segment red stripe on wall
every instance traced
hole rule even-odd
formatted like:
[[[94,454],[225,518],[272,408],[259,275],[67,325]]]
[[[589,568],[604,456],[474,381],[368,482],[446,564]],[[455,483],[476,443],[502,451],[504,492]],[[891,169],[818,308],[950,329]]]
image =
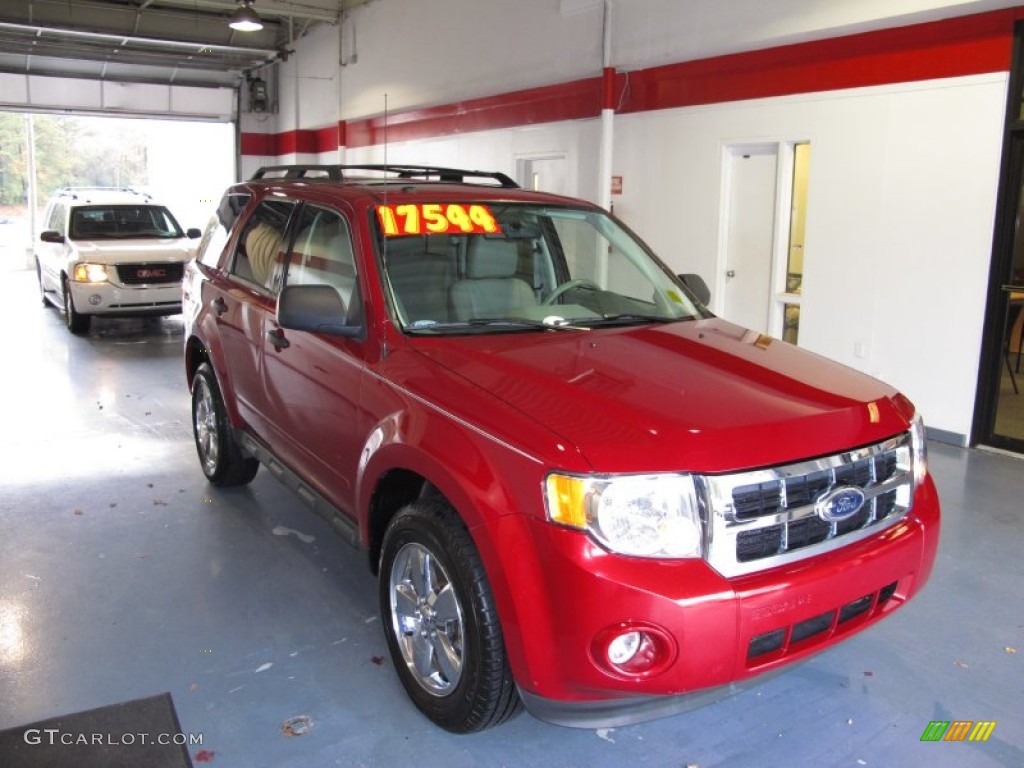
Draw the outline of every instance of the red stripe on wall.
[[[489,97],[388,115],[387,126],[388,141],[393,142],[533,124],[595,117],[601,110],[601,77],[524,90]],[[347,146],[354,147],[384,143],[384,117],[378,116],[372,118],[346,122]]]
[[[629,74],[629,88],[621,112],[634,112],[769,97],[1005,71],[1010,69],[1014,23],[1020,12],[1014,9],[941,21],[664,66],[635,72]]]
[[[1024,16],[1024,7],[999,11],[651,68],[614,76],[615,93],[622,96],[611,101],[607,75],[388,115],[388,142],[404,141],[550,122],[598,117],[604,103],[619,104],[620,112],[637,112],[705,104],[1006,71],[1010,70],[1014,22]],[[298,152],[331,152],[339,146],[359,147],[384,143],[384,116],[340,123],[317,131],[301,130],[269,135],[242,133],[241,155],[276,156]]]

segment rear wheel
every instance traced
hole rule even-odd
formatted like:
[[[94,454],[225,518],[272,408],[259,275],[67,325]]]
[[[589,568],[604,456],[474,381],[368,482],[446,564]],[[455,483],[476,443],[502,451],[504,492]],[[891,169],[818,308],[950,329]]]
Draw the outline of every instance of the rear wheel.
[[[62,287],[65,322],[68,329],[72,334],[80,335],[87,333],[91,324],[91,315],[78,313],[75,307],[68,279],[64,277]]]
[[[382,547],[379,589],[380,609],[390,653],[403,686],[417,707],[435,723],[454,733],[477,732],[499,724],[520,712],[521,704],[510,672],[496,607],[480,557],[464,525],[452,509],[440,500],[419,500],[403,508],[389,524]]]
[[[254,478],[259,468],[259,462],[255,459],[244,455],[236,442],[213,370],[208,363],[201,363],[193,377],[192,396],[192,416],[195,442],[201,466],[210,483],[219,486],[233,486],[247,484]]]

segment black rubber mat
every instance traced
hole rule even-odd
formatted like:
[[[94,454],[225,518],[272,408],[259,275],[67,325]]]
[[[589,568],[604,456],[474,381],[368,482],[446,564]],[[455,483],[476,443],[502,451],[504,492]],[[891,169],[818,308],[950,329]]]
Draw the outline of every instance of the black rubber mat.
[[[0,731],[0,767],[12,768],[193,768],[187,745],[189,736],[182,733],[170,694],[164,693],[156,696],[93,709]]]

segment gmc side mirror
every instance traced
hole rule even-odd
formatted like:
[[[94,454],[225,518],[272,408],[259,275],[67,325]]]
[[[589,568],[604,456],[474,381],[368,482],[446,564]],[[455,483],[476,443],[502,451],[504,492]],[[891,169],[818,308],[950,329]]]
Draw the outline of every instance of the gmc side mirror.
[[[186,236],[190,239],[196,239],[202,237],[202,230],[198,228],[188,228],[186,232]]]
[[[340,294],[332,285],[295,285],[285,287],[278,298],[277,309],[277,321],[282,328],[330,334],[351,338],[361,336],[364,330],[362,325],[350,325],[345,305]]]
[[[710,290],[701,276],[697,274],[687,273],[689,274],[679,274],[678,277],[696,299],[705,306],[710,302],[711,296]]]
[[[54,230],[47,230],[40,233],[40,239],[41,241],[49,243],[65,243],[65,236]]]

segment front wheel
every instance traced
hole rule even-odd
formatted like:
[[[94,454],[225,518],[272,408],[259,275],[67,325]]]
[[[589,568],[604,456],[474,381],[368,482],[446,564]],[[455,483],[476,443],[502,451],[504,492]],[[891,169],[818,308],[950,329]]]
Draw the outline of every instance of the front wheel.
[[[209,364],[205,362],[199,365],[193,378],[192,395],[192,411],[194,435],[197,451],[204,474],[214,486],[233,486],[247,484],[254,478],[259,468],[259,461],[243,454],[236,442],[213,370]]]
[[[444,503],[437,500],[418,500],[400,510],[387,528],[381,554],[379,584],[380,611],[391,656],[404,688],[417,707],[436,724],[454,733],[471,733],[500,724],[519,712],[522,706],[510,672],[495,603],[478,553],[461,519]]]
[[[73,297],[68,279],[64,277],[62,287],[65,322],[67,328],[72,334],[79,335],[87,333],[91,324],[91,315],[81,314],[75,309]]]

